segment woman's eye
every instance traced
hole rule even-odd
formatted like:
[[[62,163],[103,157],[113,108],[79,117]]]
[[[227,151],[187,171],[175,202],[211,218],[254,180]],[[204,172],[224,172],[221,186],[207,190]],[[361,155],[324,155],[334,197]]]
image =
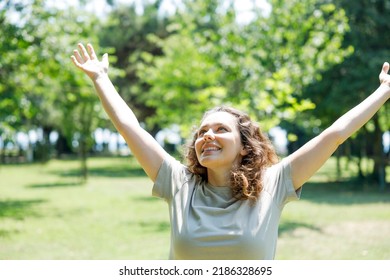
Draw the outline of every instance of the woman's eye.
[[[216,130],[218,131],[221,132],[225,132],[228,130],[224,127],[220,127]]]
[[[202,137],[205,133],[207,131],[203,130],[200,130],[198,133],[198,137]]]

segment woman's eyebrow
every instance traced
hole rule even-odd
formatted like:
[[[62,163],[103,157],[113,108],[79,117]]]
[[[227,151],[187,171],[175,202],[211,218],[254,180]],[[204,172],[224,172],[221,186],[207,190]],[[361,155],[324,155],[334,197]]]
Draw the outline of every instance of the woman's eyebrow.
[[[228,127],[228,125],[224,123],[219,122],[217,123],[213,123],[202,125],[199,129],[199,131],[206,128],[216,126],[221,126]]]

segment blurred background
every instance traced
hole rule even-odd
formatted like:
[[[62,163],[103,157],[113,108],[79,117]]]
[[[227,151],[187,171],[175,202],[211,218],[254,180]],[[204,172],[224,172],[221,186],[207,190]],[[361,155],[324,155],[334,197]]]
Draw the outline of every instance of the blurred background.
[[[43,226],[35,237],[26,235],[17,249],[11,240],[30,228],[25,219],[38,219],[42,213],[61,203],[69,190],[76,196],[83,197],[75,189],[85,188],[89,197],[94,187],[101,187],[102,194],[107,195],[103,184],[127,185],[130,178],[149,186],[143,172],[132,160],[131,154],[122,137],[117,133],[102,109],[89,79],[71,63],[70,57],[79,42],[93,44],[99,57],[107,52],[110,60],[109,74],[121,95],[133,110],[144,127],[171,153],[179,158],[182,147],[205,110],[221,104],[232,105],[249,113],[271,137],[281,157],[293,152],[374,91],[379,84],[378,76],[384,61],[389,61],[390,0],[239,0],[77,0],[67,1],[45,0],[0,0],[0,220],[4,222],[0,234],[0,247],[7,248],[1,258],[90,258],[103,255],[89,253],[87,244],[82,253],[29,255],[22,253],[24,249],[33,251],[35,247],[28,241],[50,230]],[[340,147],[329,162],[324,176],[317,178],[323,184],[347,182],[345,193],[359,193],[348,204],[368,198],[365,192],[374,193],[374,201],[381,204],[379,219],[389,221],[390,151],[390,109],[387,103],[369,123]],[[153,228],[168,238],[169,226],[165,215],[154,225],[137,223],[146,230]],[[281,229],[288,230],[319,228],[289,221]],[[80,202],[79,208],[68,208],[78,215],[101,206],[87,207]],[[134,255],[134,258],[162,258],[168,249],[162,245],[162,253],[155,255]],[[64,192],[54,199],[49,193],[62,188]],[[359,256],[369,257],[368,249],[360,249]],[[117,199],[126,191],[119,186]],[[373,257],[390,257],[387,252]]]

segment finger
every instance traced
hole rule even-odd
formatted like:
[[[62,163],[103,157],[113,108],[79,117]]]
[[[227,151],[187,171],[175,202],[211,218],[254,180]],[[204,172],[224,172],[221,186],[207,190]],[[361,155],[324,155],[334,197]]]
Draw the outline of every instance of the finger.
[[[77,62],[81,64],[85,62],[83,58],[81,57],[80,53],[76,50],[74,50],[74,56],[77,61]]]
[[[84,60],[89,60],[90,58],[90,57],[86,49],[83,44],[79,43],[78,46],[83,56]]]
[[[76,67],[81,68],[81,65],[78,61],[74,55],[72,55],[71,58],[72,62],[74,63]]]
[[[109,64],[108,55],[106,52],[102,57],[102,60],[104,67],[108,68]]]
[[[383,64],[382,71],[383,72],[386,74],[388,73],[390,66],[388,62],[386,62]]]
[[[91,59],[97,59],[96,54],[93,47],[89,42],[87,45],[87,46],[90,56]]]

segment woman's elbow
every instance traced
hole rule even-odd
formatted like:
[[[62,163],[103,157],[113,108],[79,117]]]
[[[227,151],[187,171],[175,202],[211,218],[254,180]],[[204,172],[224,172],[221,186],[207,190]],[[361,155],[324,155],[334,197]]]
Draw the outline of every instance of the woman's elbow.
[[[331,126],[328,129],[323,132],[324,136],[326,142],[331,143],[338,147],[339,146],[347,140],[349,136],[348,133],[346,133],[345,129],[340,128]]]

